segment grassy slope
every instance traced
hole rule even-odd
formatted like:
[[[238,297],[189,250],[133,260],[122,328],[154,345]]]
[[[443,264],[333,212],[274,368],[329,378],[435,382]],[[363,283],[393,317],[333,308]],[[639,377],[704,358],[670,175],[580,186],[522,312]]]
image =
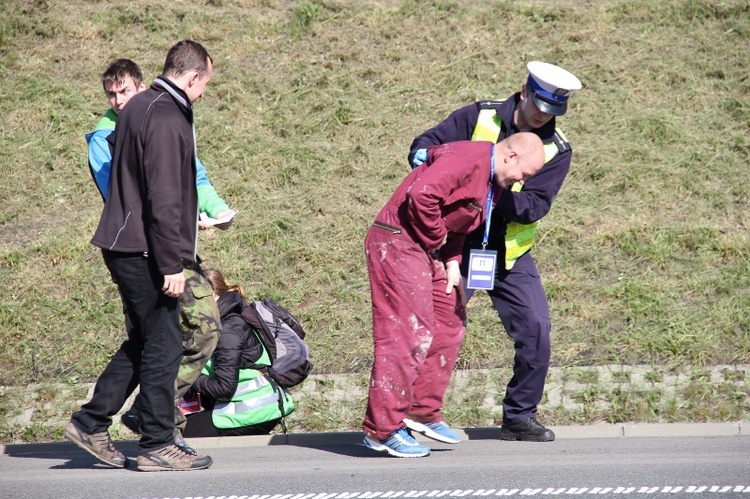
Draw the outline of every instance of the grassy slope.
[[[578,75],[585,85],[560,123],[574,147],[573,168],[552,211],[541,225],[541,241],[535,252],[551,302],[555,365],[642,364],[660,366],[750,363],[750,254],[747,165],[750,158],[749,1],[592,1],[334,1],[286,2],[230,0],[176,1],[159,8],[146,1],[6,0],[0,8],[0,277],[5,291],[0,297],[0,385],[50,380],[92,381],[123,337],[119,299],[95,248],[88,243],[102,206],[87,170],[84,135],[107,107],[97,75],[115,57],[129,57],[141,63],[149,81],[157,75],[169,45],[186,36],[204,42],[215,60],[216,73],[197,109],[199,152],[217,189],[240,213],[230,231],[201,234],[202,258],[244,286],[252,297],[273,296],[297,313],[307,326],[318,372],[367,372],[371,358],[369,292],[361,242],[371,220],[408,169],[405,158],[411,139],[458,107],[478,99],[503,98],[519,89],[525,77],[525,61],[537,59],[560,64]],[[469,331],[459,364],[465,368],[508,365],[512,349],[484,295],[471,302]]]

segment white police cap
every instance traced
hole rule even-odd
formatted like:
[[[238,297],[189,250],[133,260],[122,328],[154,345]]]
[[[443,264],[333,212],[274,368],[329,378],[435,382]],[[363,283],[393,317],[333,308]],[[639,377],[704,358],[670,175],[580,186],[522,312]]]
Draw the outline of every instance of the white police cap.
[[[531,90],[534,103],[543,112],[557,116],[565,114],[567,107],[567,100],[573,91],[581,89],[581,83],[578,78],[564,69],[554,65],[538,61],[532,61],[527,64],[528,74],[527,87]]]

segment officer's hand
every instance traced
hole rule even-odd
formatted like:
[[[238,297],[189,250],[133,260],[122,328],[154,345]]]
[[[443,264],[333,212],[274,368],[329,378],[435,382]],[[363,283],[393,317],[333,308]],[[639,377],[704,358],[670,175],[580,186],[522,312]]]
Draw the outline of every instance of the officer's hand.
[[[184,291],[185,283],[185,277],[183,271],[177,274],[167,275],[164,276],[164,282],[162,290],[166,295],[173,298],[177,298],[181,296]]]
[[[460,266],[457,260],[449,260],[446,264],[446,273],[447,281],[446,294],[450,295],[454,287],[458,287],[462,286],[461,279]]]
[[[427,149],[418,149],[415,154],[412,160],[412,167],[413,169],[419,166],[428,159],[427,153]]]

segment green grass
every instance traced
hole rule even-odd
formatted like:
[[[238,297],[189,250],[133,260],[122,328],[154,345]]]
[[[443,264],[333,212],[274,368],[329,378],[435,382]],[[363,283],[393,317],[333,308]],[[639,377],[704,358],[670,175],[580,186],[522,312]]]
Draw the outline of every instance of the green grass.
[[[95,247],[89,245],[102,205],[87,169],[84,135],[108,107],[97,77],[116,56],[136,59],[151,82],[161,68],[167,48],[185,36],[203,42],[215,60],[215,75],[197,109],[198,150],[216,188],[239,213],[229,232],[201,233],[200,255],[256,297],[273,296],[305,321],[318,373],[368,373],[371,360],[369,289],[362,242],[371,220],[409,169],[405,157],[412,138],[448,115],[449,111],[478,99],[503,98],[521,88],[527,61],[537,59],[562,65],[581,78],[584,88],[573,96],[568,114],[559,122],[575,149],[571,171],[550,214],[540,224],[541,239],[534,252],[548,293],[553,323],[553,365],[568,368],[608,365],[642,365],[668,368],[750,364],[750,180],[750,79],[750,1],[741,0],[468,1],[218,0],[171,2],[157,8],[145,1],[7,0],[0,6],[0,277],[0,384],[20,387],[33,382],[93,382],[123,337],[120,300]],[[510,367],[513,349],[485,295],[471,302],[468,334],[457,366],[461,369]],[[747,399],[712,386],[715,393],[733,400],[729,409],[708,402],[701,390],[688,394],[698,419],[716,420],[745,415]],[[633,408],[632,397],[602,386],[587,397],[608,395],[619,407],[607,420],[654,415],[648,394],[636,394],[646,405]],[[587,419],[547,408],[549,419],[580,421]],[[659,412],[667,420],[681,420],[679,404]],[[339,416],[322,413],[314,427],[324,429]],[[467,422],[490,417],[465,406]],[[361,412],[364,402],[357,399],[346,414]]]

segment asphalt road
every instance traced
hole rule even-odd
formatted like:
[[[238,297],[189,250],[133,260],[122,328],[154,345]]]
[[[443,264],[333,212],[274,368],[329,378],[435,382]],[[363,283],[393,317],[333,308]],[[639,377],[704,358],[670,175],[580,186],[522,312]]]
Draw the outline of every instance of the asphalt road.
[[[378,455],[359,444],[361,436],[355,433],[324,434],[284,437],[237,437],[191,440],[191,445],[215,458],[211,469],[192,472],[139,472],[133,467],[126,469],[112,469],[70,443],[4,446],[0,455],[0,498],[112,498],[117,497],[295,499],[363,499],[413,497],[537,496],[682,497],[750,497],[750,435],[715,430],[697,431],[692,426],[657,425],[665,429],[653,428],[623,436],[621,432],[579,432],[574,436],[558,430],[558,440],[550,443],[505,442],[496,440],[496,430],[465,430],[464,441],[454,446],[420,439],[434,450],[428,458],[400,459]],[[135,456],[135,442],[117,442],[117,446],[128,456]]]

